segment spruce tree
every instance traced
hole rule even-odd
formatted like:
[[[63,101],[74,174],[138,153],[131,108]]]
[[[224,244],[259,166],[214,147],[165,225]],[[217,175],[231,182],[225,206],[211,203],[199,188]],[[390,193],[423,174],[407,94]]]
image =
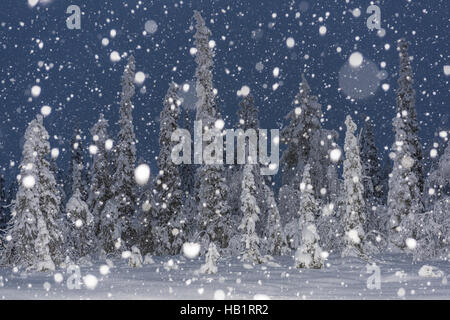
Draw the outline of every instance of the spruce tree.
[[[298,224],[297,219],[298,215],[300,194],[299,188],[305,164],[310,163],[311,177],[316,199],[324,203],[335,201],[338,196],[338,180],[335,164],[330,160],[330,152],[338,147],[334,141],[338,137],[335,131],[323,129],[321,125],[323,114],[317,97],[313,95],[304,75],[302,75],[302,80],[299,91],[293,102],[293,108],[286,117],[289,123],[281,132],[281,141],[288,146],[283,153],[281,159],[282,177],[282,185],[279,192],[279,208],[285,224],[285,233],[288,239],[289,246],[293,249],[297,249],[300,240],[298,236]]]
[[[299,91],[293,102],[293,108],[285,118],[290,122],[281,132],[282,141],[287,145],[287,149],[283,153],[281,158],[283,179],[283,185],[290,184],[293,179],[295,184],[300,182],[304,165],[308,162],[312,147],[311,140],[316,131],[321,130],[321,125],[320,120],[322,116],[321,106],[318,102],[317,96],[311,96],[311,90],[304,75],[302,73],[302,81],[300,85]]]
[[[359,141],[361,153],[361,161],[363,166],[364,182],[364,196],[368,204],[375,205],[379,203],[379,199],[383,198],[383,191],[380,179],[380,171],[381,167],[378,155],[378,150],[375,144],[373,129],[373,122],[369,118],[365,123],[364,127],[361,133]]]
[[[213,91],[214,91],[212,70],[214,66],[213,60],[214,54],[213,50],[209,45],[209,39],[211,36],[211,32],[205,23],[205,22],[199,11],[194,11],[194,18],[196,21],[196,32],[194,36],[197,51],[195,60],[197,65],[195,76],[197,81],[196,84],[197,99],[196,108],[196,121],[202,120],[202,125],[208,128],[212,128],[215,122],[218,118],[218,114],[216,97]]]
[[[219,164],[203,164],[197,170],[197,189],[196,194],[198,206],[197,218],[199,229],[206,232],[210,241],[218,243],[220,247],[227,248],[230,235],[230,210],[228,202],[228,188],[225,177],[224,166]],[[196,70],[196,77],[197,81],[196,88],[197,93],[196,114],[196,121],[202,121],[202,126],[203,134],[209,130],[214,130],[215,121],[219,119],[216,97],[214,91],[212,75],[213,61],[214,54],[212,49],[209,45],[210,30],[206,27],[204,19],[198,11],[195,11],[194,16],[196,23],[195,44],[197,49],[196,58],[197,67]]]
[[[430,209],[425,213],[419,216],[419,223],[417,224],[418,232],[417,246],[413,253],[414,260],[422,260],[426,258],[438,258],[444,260],[448,259],[450,239],[450,144],[448,144],[443,153],[439,158],[434,169],[430,173],[426,182],[426,191],[428,195]]]
[[[243,164],[237,164],[237,145],[235,145],[234,156],[235,154],[234,165],[230,166],[227,178],[229,186],[229,201],[235,220],[239,223],[243,215],[240,211],[241,203],[240,205],[241,185],[233,182],[236,181],[242,181],[242,177],[244,168]],[[237,115],[239,120],[236,126],[239,129],[245,134],[249,130],[253,130],[257,135],[260,128],[260,123],[258,117],[258,109],[255,105],[253,94],[249,93],[240,101]],[[266,226],[267,219],[266,219],[268,208],[267,202],[265,196],[265,180],[260,171],[260,163],[252,164],[252,168],[256,187],[255,197],[258,205],[261,211],[260,218],[257,223],[256,228],[258,234],[263,236],[264,230]],[[248,149],[250,146],[245,138],[245,159],[248,159]],[[255,146],[258,151],[258,144]]]
[[[135,60],[131,54],[123,74],[122,81],[122,89],[120,106],[120,118],[119,122],[120,128],[115,149],[115,169],[112,181],[112,192],[116,203],[119,216],[118,227],[120,231],[122,240],[125,245],[130,248],[137,241],[136,237],[136,233],[133,227],[133,223],[135,218],[135,206],[136,202],[135,191],[134,171],[136,160],[136,139],[134,131],[132,112],[133,108],[132,99],[135,93],[134,79],[135,75]]]
[[[433,240],[432,252],[432,256],[436,257],[442,260],[446,260],[448,261],[450,253],[450,214],[449,216],[450,208],[450,196],[442,194],[439,199],[434,205],[432,213],[433,227],[429,228],[429,232],[428,233]]]
[[[322,251],[319,245],[320,238],[318,234],[315,222],[315,218],[319,211],[319,207],[315,198],[313,187],[311,183],[310,169],[310,165],[306,164],[304,168],[302,181],[301,184],[301,207],[298,227],[300,232],[301,244],[297,250],[295,255],[296,267],[299,268],[309,268],[320,269],[323,265]]]
[[[183,202],[182,210],[185,223],[190,228],[185,228],[185,238],[188,239],[193,238],[198,231],[197,228],[197,219],[196,188],[195,190],[196,182],[196,165],[192,163],[187,164],[183,164],[179,165],[179,169],[181,182],[181,188],[183,192],[182,202]],[[192,138],[194,134],[191,119],[191,111],[188,106],[184,108],[183,117],[183,128],[189,132]],[[190,161],[192,162],[192,156]]]
[[[367,224],[364,228],[369,232],[374,230],[377,231],[381,231],[380,229],[381,217],[377,216],[376,211],[371,208],[381,205],[383,197],[383,188],[380,174],[381,168],[378,156],[378,150],[375,145],[373,130],[373,122],[368,118],[360,135],[359,141],[361,153],[360,154],[363,171],[364,201],[367,207]]]
[[[415,174],[412,170],[413,159],[402,143],[401,137],[404,133],[401,129],[401,120],[398,118],[394,120],[394,125],[396,132],[396,141],[393,146],[393,153],[391,154],[394,158],[393,168],[389,178],[388,210],[389,218],[389,225],[388,227],[390,242],[402,249],[406,248],[406,241],[408,238],[417,239],[418,235],[417,233],[415,221],[424,209],[420,197],[421,196],[418,185],[418,180]]]
[[[267,200],[267,205],[268,209],[267,216],[266,227],[264,231],[265,244],[266,248],[268,254],[278,256],[284,254],[288,252],[288,248],[284,231],[282,226],[281,219],[276,202],[274,196],[273,192],[269,186],[264,185],[265,192],[265,196]]]
[[[411,168],[417,178],[417,185],[421,193],[423,191],[424,181],[422,146],[421,145],[419,135],[419,123],[417,119],[417,113],[415,107],[415,91],[413,87],[413,73],[410,59],[408,53],[408,42],[403,38],[398,41],[397,49],[399,52],[400,62],[399,71],[398,88],[396,92],[397,110],[397,114],[399,114],[402,123],[401,126],[405,134],[402,139],[404,146],[409,151],[414,162]]]
[[[427,188],[425,191],[431,199],[431,203],[433,204],[435,200],[445,196],[450,196],[450,143],[448,143],[443,153],[439,158],[434,169],[429,174],[426,182]]]
[[[450,237],[450,217],[448,213],[450,212],[450,197],[444,196],[436,200],[431,210],[422,214],[417,215],[414,222],[416,241],[414,247],[409,248],[412,252],[414,262],[415,261],[422,261],[426,259],[436,259],[448,260]]]
[[[66,241],[66,245],[68,248],[71,258],[75,261],[90,254],[96,244],[94,236],[94,219],[88,208],[87,204],[83,201],[81,193],[77,188],[66,205],[66,216],[69,222],[68,226],[71,227],[67,230]]]
[[[392,149],[391,156],[394,161],[392,172],[389,178],[388,208],[389,220],[389,236],[391,243],[398,247],[403,249],[407,247],[406,240],[410,238],[417,240],[420,230],[416,224],[419,220],[420,215],[423,213],[423,205],[421,197],[421,190],[423,190],[423,175],[421,147],[418,135],[418,125],[415,107],[415,92],[413,88],[413,76],[409,57],[407,52],[408,44],[404,39],[400,39],[398,43],[398,50],[400,53],[400,65],[397,94],[397,114],[393,122],[395,137],[395,141]]]
[[[299,91],[293,102],[293,108],[286,117],[289,122],[287,126],[281,131],[281,141],[287,145],[287,149],[283,153],[281,159],[283,179],[283,185],[291,184],[298,185],[301,180],[304,166],[309,162],[311,165],[311,173],[312,183],[317,197],[329,199],[336,190],[331,190],[334,182],[335,174],[330,175],[330,167],[334,167],[331,162],[329,156],[329,152],[338,146],[333,142],[337,137],[337,133],[329,130],[323,129],[321,124],[323,115],[320,104],[317,97],[311,94],[311,90],[304,75],[302,75],[302,80]],[[324,188],[327,196],[324,198]]]
[[[156,193],[157,201],[155,210],[156,212],[157,225],[153,227],[154,237],[153,239],[157,254],[178,254],[185,240],[185,220],[183,216],[181,182],[179,168],[171,159],[171,152],[176,143],[171,141],[171,136],[174,131],[178,129],[178,120],[180,113],[180,100],[177,95],[177,84],[171,83],[164,101],[164,107],[160,114],[160,134],[159,138],[160,150],[158,161],[159,173],[156,179]]]
[[[356,125],[348,114],[345,123],[347,127],[344,146],[345,154],[344,169],[343,173],[344,181],[344,191],[346,202],[345,212],[343,218],[344,231],[345,233],[344,237],[345,247],[341,256],[359,256],[364,254],[363,243],[365,235],[364,226],[366,222],[366,208],[363,195],[364,189],[362,182],[362,168],[358,141],[355,135]]]
[[[259,133],[260,125],[259,116],[258,118],[259,111],[255,104],[253,95],[249,92],[242,100],[239,105],[240,107],[237,113],[239,120],[237,127],[245,132],[250,129],[255,131],[256,135]],[[262,235],[266,226],[267,214],[269,208],[265,194],[265,188],[266,184],[265,177],[261,175],[259,162],[252,165],[252,168],[255,181],[256,189],[255,197],[258,205],[261,211],[260,218],[256,225],[257,234]],[[235,179],[241,182],[244,165],[235,165],[239,172],[237,177]],[[240,195],[240,184],[236,184],[238,194]],[[256,150],[259,151],[259,146],[256,144]],[[248,155],[246,153],[246,160]],[[238,205],[239,201],[237,201]]]
[[[30,122],[25,134],[25,141],[22,154],[22,161],[20,165],[20,184],[14,204],[12,221],[7,237],[8,242],[3,257],[4,263],[29,269],[46,270],[52,270],[63,261],[63,238],[60,231],[59,218],[59,211],[60,201],[54,176],[50,169],[50,164],[46,158],[51,150],[48,142],[49,136],[43,125],[43,117],[39,114],[36,119]]]
[[[239,229],[242,233],[242,241],[244,250],[243,261],[246,261],[254,263],[263,263],[263,258],[260,253],[259,246],[260,241],[255,229],[256,223],[259,219],[260,209],[256,202],[255,196],[256,188],[252,171],[252,166],[249,164],[245,164],[244,169],[242,183],[241,205],[241,209],[243,216]]]
[[[207,253],[206,252],[205,259],[205,264],[203,264],[200,268],[199,272],[205,274],[213,274],[217,273],[218,270],[217,265],[217,261],[220,257],[220,255],[218,251],[214,242],[210,242]]]
[[[95,234],[99,239],[100,243],[105,242],[101,240],[100,230],[106,221],[101,218],[104,209],[108,200],[112,199],[111,186],[111,178],[108,170],[109,168],[109,155],[105,147],[105,143],[108,138],[108,122],[101,113],[99,119],[96,124],[92,127],[91,132],[93,139],[93,143],[89,148],[93,157],[93,161],[90,170],[90,188],[87,201],[88,206],[94,219],[94,226]]]

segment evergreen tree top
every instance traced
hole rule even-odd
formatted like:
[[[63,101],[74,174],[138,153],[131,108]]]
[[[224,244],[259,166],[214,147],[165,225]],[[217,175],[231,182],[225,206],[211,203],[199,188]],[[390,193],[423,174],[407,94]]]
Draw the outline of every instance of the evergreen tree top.
[[[345,122],[345,123],[347,127],[347,132],[354,134],[357,128],[356,125],[352,119],[350,115],[347,115]]]
[[[27,160],[33,163],[35,157],[32,152],[37,152],[38,155],[46,155],[50,149],[50,145],[47,140],[49,139],[49,135],[47,131],[43,125],[43,115],[37,115],[36,119],[32,120],[26,130],[25,135],[25,141],[23,153],[24,158],[27,157],[31,157],[33,160],[29,159]]]
[[[196,32],[194,36],[195,41],[195,45],[197,49],[195,60],[197,64],[196,73],[196,91],[198,99],[196,105],[196,120],[202,120],[205,127],[211,128],[219,115],[216,106],[216,97],[214,91],[212,69],[214,64],[213,59],[214,54],[213,49],[210,45],[209,38],[211,34],[210,30],[206,27],[205,22],[198,11],[195,11],[194,16],[197,22],[196,28]]]
[[[309,96],[311,91],[310,88],[310,87],[304,74],[303,72],[301,76],[302,78],[302,80],[300,84],[300,88],[299,92],[302,97],[307,97]]]
[[[250,93],[245,96],[239,104],[240,108],[237,114],[239,118],[239,122],[238,127],[244,130],[244,131],[251,128],[256,130],[259,128],[258,109],[254,104],[254,96]]]
[[[416,112],[412,110],[414,106],[415,92],[412,86],[413,82],[413,75],[410,58],[408,54],[408,43],[404,38],[398,40],[397,49],[399,52],[400,62],[398,84],[397,95],[399,112],[405,110],[408,112]]]
[[[135,78],[135,60],[133,55],[130,55],[122,77],[122,95],[121,104],[123,104],[127,102],[132,98],[135,93],[134,76]]]
[[[90,131],[93,136],[98,136],[98,139],[101,140],[106,140],[107,138],[107,130],[109,126],[108,122],[109,121],[104,118],[104,114],[102,113],[100,113],[98,121],[97,121],[91,129]]]
[[[299,90],[293,102],[294,109],[285,117],[288,119],[302,119],[301,123],[306,122],[313,125],[315,127],[320,129],[320,119],[323,115],[322,113],[321,106],[318,102],[317,96],[312,95],[310,87],[306,79],[304,74],[302,74],[302,82],[300,83]],[[300,106],[300,110],[296,109]]]
[[[210,35],[211,37],[211,32],[207,26],[206,27],[205,21],[200,12],[196,10],[194,10],[194,18],[196,21],[196,29],[197,31],[195,37],[196,39],[203,38],[208,38]]]

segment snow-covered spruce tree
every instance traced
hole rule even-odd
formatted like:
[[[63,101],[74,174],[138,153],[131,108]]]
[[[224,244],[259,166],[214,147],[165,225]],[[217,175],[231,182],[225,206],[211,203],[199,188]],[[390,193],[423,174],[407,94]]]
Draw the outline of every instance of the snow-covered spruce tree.
[[[66,246],[68,249],[71,259],[75,261],[92,253],[93,248],[96,244],[94,236],[94,220],[85,201],[83,201],[81,193],[78,189],[76,189],[66,205],[66,217],[69,223],[70,229],[66,230]]]
[[[206,232],[210,241],[218,243],[221,248],[227,248],[230,235],[230,210],[228,202],[228,187],[225,176],[224,166],[219,164],[203,164],[197,170],[196,194],[198,206],[197,218],[199,229]],[[197,49],[196,58],[197,67],[196,70],[196,90],[197,94],[196,113],[196,121],[202,121],[203,133],[214,128],[215,121],[219,118],[217,107],[216,97],[214,91],[212,75],[213,61],[213,51],[209,44],[210,31],[206,26],[204,20],[199,12],[195,11],[194,16],[196,23],[195,44]]]
[[[153,227],[155,251],[158,254],[170,254],[174,255],[179,253],[185,240],[185,224],[182,207],[182,197],[181,182],[179,168],[171,159],[171,152],[176,143],[171,141],[171,136],[174,131],[178,129],[178,120],[180,113],[180,101],[177,95],[177,84],[171,83],[164,101],[164,107],[160,114],[160,133],[159,137],[160,151],[158,159],[158,163],[159,173],[156,179],[156,195],[157,199],[156,204],[155,213],[157,224]]]
[[[398,43],[398,49],[400,52],[400,66],[397,95],[397,114],[393,122],[395,137],[395,141],[392,149],[391,156],[394,161],[392,172],[389,178],[388,208],[389,220],[389,234],[390,242],[400,248],[406,248],[406,239],[411,238],[417,240],[419,235],[417,226],[420,216],[423,212],[423,207],[421,191],[423,188],[423,180],[421,147],[418,135],[418,123],[416,118],[415,103],[415,92],[412,86],[413,82],[413,76],[409,58],[407,53],[408,43],[402,38]]]
[[[81,131],[78,126],[74,128],[74,133],[71,140],[71,157],[69,165],[69,180],[68,187],[64,188],[67,195],[74,194],[76,190],[80,191],[82,200],[86,201],[88,194],[87,177],[85,168],[84,159],[84,152],[82,140]]]
[[[367,205],[377,205],[383,197],[384,190],[382,189],[380,173],[381,167],[378,155],[378,150],[375,144],[373,129],[373,120],[367,119],[360,135],[359,141],[361,153],[361,161],[363,166],[364,182],[364,195]]]
[[[426,185],[427,187],[425,191],[428,193],[429,203],[433,204],[435,200],[445,196],[450,196],[450,143],[448,143],[442,155],[440,156],[435,168],[435,169],[430,172],[427,178]]]
[[[357,128],[351,117],[348,115],[345,122],[347,128],[344,147],[345,153],[344,167],[343,171],[344,187],[346,206],[344,215],[341,220],[344,226],[344,248],[341,256],[360,256],[364,254],[363,243],[365,235],[364,228],[366,221],[366,208],[363,195],[364,189],[362,182],[362,169],[359,146],[355,133]]]
[[[366,119],[365,124],[359,138],[361,162],[362,163],[363,171],[364,201],[367,207],[367,220],[364,229],[368,232],[383,232],[383,217],[380,217],[377,213],[377,207],[382,205],[382,200],[384,197],[383,185],[381,179],[381,168],[378,156],[378,150],[375,145],[373,130],[373,124],[370,119]]]
[[[388,226],[390,242],[396,246],[403,249],[406,248],[406,239],[411,238],[417,240],[418,235],[416,229],[419,215],[423,212],[423,206],[420,199],[421,195],[418,185],[418,181],[417,177],[412,169],[414,160],[409,151],[407,144],[405,145],[402,139],[406,133],[403,129],[403,122],[399,117],[394,120],[394,127],[396,133],[391,155],[394,159],[393,168],[389,178],[388,208],[389,220],[389,226]]]
[[[433,237],[434,243],[434,249],[433,256],[443,260],[449,260],[450,254],[450,214],[449,216],[450,208],[450,195],[442,195],[440,199],[434,204],[432,215],[435,229],[431,229],[431,237]]]
[[[230,211],[227,199],[228,186],[225,179],[223,169],[218,168],[218,165],[205,165],[198,169],[199,178],[198,201],[197,225],[200,231],[205,231],[208,236],[206,240],[213,241],[217,243],[222,248],[227,248],[231,232],[230,216]]]
[[[299,91],[293,102],[293,108],[285,118],[290,122],[281,132],[281,139],[287,146],[281,157],[283,180],[283,185],[290,184],[293,179],[295,184],[300,182],[304,165],[308,162],[312,146],[311,140],[316,131],[321,130],[321,125],[320,120],[322,116],[321,105],[319,104],[316,96],[312,96],[310,88],[304,75],[302,73],[302,81],[300,85]]]
[[[299,230],[301,234],[301,244],[295,254],[296,268],[309,268],[320,269],[323,265],[322,251],[319,245],[319,239],[320,241],[315,222],[315,217],[319,211],[319,207],[315,198],[313,187],[311,183],[310,170],[310,166],[308,163],[304,168],[302,181],[301,184],[301,205],[299,221]]]
[[[416,241],[414,246],[409,248],[412,252],[414,261],[421,261],[426,259],[435,258],[446,260],[449,258],[450,228],[450,217],[448,213],[450,212],[450,197],[445,196],[434,202],[433,208],[429,211],[416,216],[415,221],[417,241]]]
[[[338,193],[338,181],[336,169],[336,164],[330,161],[330,152],[338,147],[334,141],[337,137],[337,132],[321,128],[322,113],[321,107],[316,96],[311,95],[311,90],[303,74],[299,92],[293,102],[293,110],[286,116],[290,123],[281,131],[281,140],[288,146],[281,156],[281,163],[283,178],[283,183],[279,192],[279,208],[285,227],[285,232],[289,245],[293,249],[297,249],[299,241],[298,236],[298,216],[300,193],[299,188],[305,164],[310,163],[312,184],[316,199],[320,200],[325,203],[336,200]]]
[[[202,125],[211,129],[218,117],[217,103],[214,91],[212,71],[214,66],[213,61],[214,54],[213,50],[209,45],[209,39],[211,35],[211,32],[205,24],[204,20],[199,11],[194,11],[194,17],[196,21],[196,32],[194,36],[196,48],[197,50],[195,59],[197,66],[195,74],[196,80],[196,91],[197,95],[196,112],[196,121],[202,120],[203,121]]]
[[[420,216],[420,221],[417,225],[419,237],[416,248],[413,252],[413,256],[415,260],[421,260],[432,257],[445,260],[449,258],[450,228],[450,144],[448,144],[435,167],[430,173],[426,182],[426,188],[428,195],[428,206],[431,207],[426,213]]]
[[[205,259],[205,264],[201,265],[199,272],[205,274],[213,274],[217,273],[218,270],[217,265],[217,261],[220,257],[220,255],[218,251],[217,250],[216,245],[212,242],[210,242],[207,253],[206,252]]]
[[[259,219],[260,209],[258,206],[254,195],[256,190],[252,169],[252,165],[246,164],[244,167],[242,182],[241,209],[243,216],[239,229],[242,233],[242,240],[244,252],[242,260],[254,263],[263,263],[263,258],[260,253],[259,246],[260,240],[255,230],[256,223]]]
[[[281,219],[272,189],[268,186],[264,184],[265,193],[264,193],[267,200],[267,205],[268,209],[267,216],[266,227],[264,231],[265,249],[268,254],[277,256],[288,253],[288,247],[283,229],[281,222]]]
[[[417,178],[417,185],[421,193],[423,191],[424,181],[422,146],[421,145],[419,135],[419,124],[417,119],[417,115],[415,107],[415,91],[413,87],[413,74],[410,59],[407,51],[408,49],[408,42],[403,38],[398,41],[397,51],[399,51],[400,63],[399,71],[398,88],[396,92],[397,108],[397,114],[400,115],[400,119],[403,123],[401,126],[404,133],[400,141],[403,141],[403,148],[407,149],[411,157],[414,161],[411,168]]]
[[[240,103],[240,108],[237,113],[239,120],[237,127],[245,132],[250,129],[254,129],[257,134],[260,127],[259,116],[259,111],[255,104],[253,95],[249,92]],[[256,189],[255,196],[258,205],[261,211],[259,220],[256,225],[256,230],[258,234],[262,236],[266,226],[267,216],[269,208],[265,194],[265,188],[266,184],[265,177],[261,175],[259,162],[252,166]],[[239,173],[234,181],[241,181],[244,168],[243,164],[234,166],[239,169]],[[241,184],[235,184],[238,189],[238,193],[240,196],[240,191]],[[239,198],[237,202],[240,207]],[[257,145],[256,150],[260,147]],[[240,218],[242,218],[242,214],[241,212]]]
[[[120,128],[115,149],[115,169],[112,181],[112,185],[111,189],[116,203],[119,216],[118,224],[119,224],[120,235],[122,242],[127,248],[132,246],[137,240],[135,231],[133,226],[135,217],[135,202],[136,204],[135,189],[134,172],[136,160],[136,139],[134,131],[132,112],[133,108],[132,99],[135,93],[134,79],[135,75],[135,61],[133,56],[131,55],[125,68],[122,79],[122,86],[120,114],[120,118],[119,122]]]
[[[242,181],[242,176],[245,165],[237,164],[237,145],[235,145],[235,164],[229,167],[227,174],[227,180],[230,187],[229,194],[229,201],[235,222],[240,223],[243,215],[240,210],[241,206],[240,200],[241,192],[241,183],[236,184],[235,181]],[[251,93],[247,93],[243,98],[239,104],[239,108],[237,114],[239,120],[236,127],[245,133],[248,130],[254,130],[257,135],[260,127],[258,116],[258,109],[255,105],[254,98]],[[258,205],[261,211],[259,220],[256,225],[256,231],[258,235],[263,236],[264,228],[265,230],[267,220],[266,219],[268,208],[265,196],[265,183],[264,178],[260,173],[260,163],[252,164],[256,189],[255,196]],[[246,138],[245,153],[245,159],[247,159],[249,145]],[[258,145],[256,145],[256,150],[258,150]]]
[[[100,222],[98,227],[97,240],[99,249],[103,251],[108,254],[117,252],[119,249],[123,248],[123,241],[121,237],[121,231],[120,226],[118,223],[119,218],[118,207],[116,202],[114,198],[109,198],[106,202],[102,210],[99,218]]]
[[[58,265],[64,260],[63,251],[63,236],[61,232],[62,216],[60,209],[62,208],[61,194],[63,193],[62,181],[59,186],[50,167],[50,164],[45,157],[39,159],[40,160],[39,171],[39,178],[38,191],[40,195],[40,199],[39,201],[44,218],[43,223],[45,223],[50,237],[49,242],[49,247],[51,256],[54,263]],[[37,119],[42,125],[41,131],[46,133],[46,143],[48,140],[49,136],[43,125],[43,121],[38,115]],[[49,152],[50,148],[46,151]]]
[[[36,119],[30,122],[25,134],[25,141],[22,154],[22,161],[20,165],[20,184],[14,204],[11,227],[8,231],[8,240],[3,257],[3,262],[7,264],[41,271],[46,270],[54,270],[55,266],[63,261],[62,249],[63,239],[58,222],[60,201],[57,190],[55,179],[50,169],[50,165],[46,157],[51,149],[48,142],[49,136],[43,125],[43,117],[39,114]]]
[[[101,218],[103,211],[108,200],[110,200],[112,196],[110,188],[111,188],[111,178],[108,170],[109,164],[109,156],[105,147],[105,143],[108,138],[108,122],[104,117],[101,113],[98,122],[91,128],[91,133],[93,137],[93,143],[89,148],[94,160],[90,169],[90,188],[87,203],[90,210],[94,218],[94,226],[95,234],[98,238],[99,242],[103,243],[106,242],[100,238],[105,235],[103,231],[101,237],[100,232],[104,227],[105,223],[109,225],[110,221]],[[99,249],[106,249],[101,247]]]
[[[296,96],[293,103],[294,109],[289,112],[285,118],[290,122],[281,132],[281,141],[288,146],[281,156],[282,184],[278,194],[279,202],[279,210],[283,219],[281,224],[285,225],[285,233],[289,247],[293,249],[297,249],[299,243],[298,234],[298,211],[300,204],[300,191],[299,189],[304,162],[307,163],[309,155],[310,143],[311,134],[320,129],[320,119],[322,116],[321,108],[314,96],[311,104],[310,97],[310,88],[303,73],[299,91]]]
[[[303,74],[299,91],[293,102],[293,108],[285,118],[290,122],[281,132],[281,136],[282,142],[286,144],[287,148],[283,153],[281,159],[283,179],[283,185],[290,184],[298,185],[302,177],[303,168],[307,163],[311,163],[311,172],[312,184],[314,188],[316,197],[328,200],[336,190],[332,190],[337,176],[336,174],[330,174],[332,170],[333,166],[328,155],[331,149],[338,148],[334,141],[337,137],[337,133],[329,130],[323,129],[321,125],[323,114],[317,97],[311,94],[311,90]]]
[[[196,179],[195,175],[197,166],[191,163],[189,164],[183,164],[179,165],[179,169],[181,182],[181,188],[183,192],[182,203],[183,216],[185,220],[185,224],[190,227],[185,229],[185,238],[190,239],[194,238],[197,231],[197,223],[196,218],[197,216],[196,191],[195,187],[196,183]],[[191,113],[192,111],[188,105],[183,108],[183,116],[182,127],[190,133],[192,138],[194,134],[193,129],[193,123],[191,120]]]

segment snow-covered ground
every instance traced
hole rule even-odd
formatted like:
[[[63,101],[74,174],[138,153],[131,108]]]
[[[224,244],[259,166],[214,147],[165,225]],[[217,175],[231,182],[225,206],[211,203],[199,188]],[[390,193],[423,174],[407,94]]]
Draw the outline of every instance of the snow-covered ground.
[[[413,264],[409,256],[396,254],[376,258],[376,263],[380,271],[380,289],[368,289],[367,282],[377,276],[374,271],[368,273],[367,262],[353,258],[342,259],[336,256],[330,256],[324,269],[318,270],[295,269],[293,257],[282,257],[263,265],[252,266],[244,264],[237,259],[220,259],[218,263],[219,272],[214,275],[198,275],[196,271],[204,261],[200,258],[189,260],[182,256],[170,257],[154,257],[154,263],[145,265],[141,268],[130,268],[125,260],[113,260],[114,267],[109,268],[109,273],[104,275],[108,269],[102,261],[90,267],[81,267],[81,276],[93,275],[85,279],[88,286],[96,288],[88,289],[84,283],[80,289],[69,289],[67,282],[72,280],[65,269],[50,273],[26,273],[15,272],[9,268],[1,267],[0,292],[1,299],[212,299],[216,298],[239,299],[267,298],[274,299],[450,299],[450,285],[447,283],[450,277],[450,263],[443,261],[430,261]],[[435,267],[435,277],[426,277],[423,268],[420,276],[418,271],[425,265]]]

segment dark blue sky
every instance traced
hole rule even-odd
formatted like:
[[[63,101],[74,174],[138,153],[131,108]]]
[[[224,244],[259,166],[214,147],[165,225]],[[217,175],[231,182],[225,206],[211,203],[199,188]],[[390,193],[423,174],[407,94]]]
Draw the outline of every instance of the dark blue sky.
[[[449,64],[449,0],[419,1],[395,0],[373,2],[381,7],[382,23],[387,35],[381,37],[366,27],[368,1],[303,1],[299,0],[221,1],[108,1],[54,0],[48,4],[29,8],[26,0],[0,0],[0,164],[9,176],[17,173],[17,167],[10,169],[10,160],[20,161],[21,141],[27,124],[39,111],[43,105],[51,105],[53,112],[44,120],[51,137],[51,146],[60,148],[59,164],[66,168],[69,143],[75,122],[79,122],[90,142],[89,129],[102,111],[110,122],[110,133],[115,135],[118,130],[120,80],[126,59],[113,64],[108,57],[112,51],[134,53],[136,60],[136,70],[146,72],[145,92],[136,91],[134,117],[138,143],[138,155],[155,167],[159,126],[158,119],[170,80],[182,84],[193,79],[195,62],[189,51],[193,44],[192,17],[194,8],[201,11],[216,41],[214,81],[219,94],[221,112],[228,117],[226,127],[235,125],[239,98],[235,93],[244,85],[249,86],[259,108],[262,127],[270,129],[280,127],[297,92],[302,71],[306,74],[313,93],[317,95],[325,113],[325,127],[339,130],[341,144],[345,133],[340,131],[346,114],[363,113],[373,118],[378,148],[389,146],[393,143],[392,120],[395,114],[395,96],[398,60],[395,41],[404,36],[411,44],[409,52],[413,60],[418,117],[421,122],[421,138],[426,150],[434,142],[444,142],[435,134],[443,129],[449,130],[449,77],[444,75],[443,66]],[[380,63],[384,61],[387,78],[379,83],[390,84],[386,92],[379,87],[375,94],[365,99],[349,100],[339,89],[339,72],[353,51],[361,51],[366,61],[371,61],[381,70]],[[66,26],[66,8],[71,4],[79,5],[83,13],[80,30],[69,30]],[[145,22],[153,19],[159,28],[153,35],[143,35]],[[39,78],[42,90],[39,97],[31,99],[30,90]],[[295,39],[295,46],[289,49],[285,43],[288,37]],[[55,67],[48,69],[38,66],[39,61]],[[265,66],[261,72],[254,67],[259,61]],[[277,67],[281,70],[279,77],[275,78],[272,71]],[[351,12],[359,7],[362,15],[355,17]],[[324,25],[328,31],[322,37],[318,31]],[[109,38],[109,46],[102,46],[101,38]],[[116,38],[110,38],[111,28],[117,30]],[[281,83],[277,90],[272,89],[273,83]],[[40,50],[37,38],[45,44]],[[362,120],[356,115],[355,119],[361,126]]]

